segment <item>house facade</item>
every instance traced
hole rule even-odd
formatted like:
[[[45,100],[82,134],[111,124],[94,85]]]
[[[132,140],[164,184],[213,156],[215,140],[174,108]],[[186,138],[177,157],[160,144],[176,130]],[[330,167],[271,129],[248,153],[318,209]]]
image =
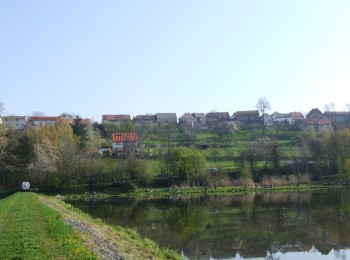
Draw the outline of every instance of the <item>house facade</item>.
[[[263,122],[265,126],[272,126],[273,124],[273,117],[270,115],[266,113],[263,115]]]
[[[5,128],[13,129],[18,130],[23,130],[27,125],[27,120],[26,116],[2,116],[2,126]]]
[[[261,121],[258,110],[250,110],[246,111],[238,111],[234,113],[234,119],[239,122],[247,124],[257,123],[261,122]]]
[[[291,125],[292,124],[292,120],[291,113],[283,113],[275,112],[272,114],[273,122],[278,122],[278,123]]]
[[[204,113],[186,113],[180,117],[179,120],[179,124],[182,125],[191,125],[192,127],[196,126],[200,126],[204,127],[206,124],[206,117]]]
[[[133,151],[137,149],[137,136],[136,132],[124,133],[126,132],[118,132],[112,134],[112,148],[113,152],[128,152]]]
[[[327,119],[319,119],[316,124],[316,127],[317,131],[321,132],[326,130],[330,130],[333,129],[332,125],[332,121],[330,119],[326,118]]]
[[[305,120],[308,127],[313,128],[318,131],[324,131],[324,130],[332,128],[332,123],[330,119],[317,108],[313,108],[306,116],[306,120]]]
[[[176,113],[156,113],[156,123],[172,123],[177,124],[177,117]]]
[[[140,126],[152,125],[155,124],[156,120],[156,116],[154,115],[138,115],[132,119],[132,121],[135,125]]]
[[[305,119],[304,115],[300,112],[291,112],[291,116],[292,122],[293,123],[299,122],[302,123],[306,120]]]
[[[214,122],[226,122],[231,120],[231,119],[228,112],[211,112],[206,114],[206,121],[207,123]]]
[[[28,126],[31,127],[35,127],[47,125],[53,125],[57,123],[60,119],[60,117],[44,116],[32,116],[28,118]]]
[[[191,125],[193,126],[196,122],[197,121],[194,115],[189,113],[186,113],[182,115],[179,119],[179,124],[182,125]]]

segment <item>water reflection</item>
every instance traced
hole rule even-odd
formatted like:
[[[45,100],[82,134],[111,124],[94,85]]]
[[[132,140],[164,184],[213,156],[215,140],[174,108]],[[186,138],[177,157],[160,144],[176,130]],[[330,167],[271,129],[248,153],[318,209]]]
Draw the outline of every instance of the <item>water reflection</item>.
[[[298,258],[309,259],[318,254],[331,257],[326,259],[350,259],[347,248],[350,248],[350,212],[349,193],[345,191],[327,192],[301,192],[267,193],[227,196],[213,196],[201,197],[139,200],[133,199],[113,199],[97,201],[68,201],[73,205],[94,216],[103,219],[107,223],[136,228],[141,234],[150,238],[165,246],[171,247],[183,252],[184,258],[195,259],[233,259],[237,258],[280,259],[287,259],[292,253],[299,252]]]

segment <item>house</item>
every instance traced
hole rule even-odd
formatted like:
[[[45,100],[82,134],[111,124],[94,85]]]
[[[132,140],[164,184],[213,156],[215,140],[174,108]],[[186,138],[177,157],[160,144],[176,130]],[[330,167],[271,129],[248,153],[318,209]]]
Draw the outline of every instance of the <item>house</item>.
[[[313,108],[306,116],[306,123],[309,124],[317,123],[318,121],[318,120],[322,119],[326,119],[328,117],[326,116],[317,108]]]
[[[349,127],[350,125],[350,112],[341,112],[331,111],[333,112],[328,111],[323,114],[328,118],[329,118],[335,127]]]
[[[191,125],[193,126],[196,122],[197,121],[194,115],[189,113],[186,113],[180,117],[179,120],[179,124],[182,125]]]
[[[137,149],[137,136],[136,132],[124,133],[126,132],[118,132],[112,134],[112,148],[113,152],[123,151],[125,152],[129,152]]]
[[[156,113],[156,123],[172,123],[177,124],[177,117],[176,113]]]
[[[326,131],[324,130],[332,129],[332,121],[330,119],[326,118],[327,119],[319,119],[317,122],[316,127],[319,132]]]
[[[272,116],[267,114],[266,112],[263,116],[263,122],[265,126],[272,126],[273,124],[273,118]]]
[[[2,116],[2,126],[5,128],[13,129],[18,130],[23,130],[27,125],[27,120],[26,116]]]
[[[71,124],[72,124],[74,120],[74,116],[70,114],[66,113],[64,113],[60,115],[59,118],[63,119],[70,123]]]
[[[131,120],[131,119],[130,115],[102,115],[102,124],[109,123],[109,124],[118,125],[122,124],[125,120]]]
[[[305,119],[304,115],[300,112],[291,112],[291,115],[292,123],[296,123],[297,122],[302,123],[306,120]]]
[[[260,118],[258,110],[251,110],[247,111],[238,111],[234,113],[234,118],[235,120],[246,124],[257,123],[261,121]]]
[[[274,112],[272,115],[273,122],[277,122],[287,124],[289,125],[292,124],[292,120],[291,113],[284,113]]]
[[[193,113],[194,117],[196,118],[197,124],[204,125],[206,124],[206,117],[204,113]]]
[[[53,125],[57,123],[60,119],[60,117],[44,116],[32,116],[28,118],[28,126],[32,127],[48,125]]]
[[[155,124],[156,120],[156,116],[154,115],[137,115],[137,116],[132,119],[132,120],[135,125],[142,126],[151,125]]]
[[[180,117],[179,120],[179,124],[183,125],[200,126],[205,126],[206,122],[206,117],[204,113],[186,113]]]
[[[324,131],[325,129],[329,129],[332,127],[332,123],[330,119],[325,115],[317,108],[313,108],[306,116],[306,123],[308,127],[311,127],[318,131]]]
[[[226,122],[231,120],[231,119],[228,112],[211,112],[206,114],[206,121],[207,123],[212,122]]]

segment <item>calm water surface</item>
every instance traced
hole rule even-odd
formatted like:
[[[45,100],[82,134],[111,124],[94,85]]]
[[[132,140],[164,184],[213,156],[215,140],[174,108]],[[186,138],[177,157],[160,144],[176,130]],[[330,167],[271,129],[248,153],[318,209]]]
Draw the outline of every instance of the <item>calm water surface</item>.
[[[224,196],[213,196],[185,198],[181,197],[164,199],[153,198],[144,200],[132,199],[70,200],[68,202],[95,217],[103,219],[106,223],[135,228],[144,236],[156,241],[161,245],[173,248],[183,254],[184,259],[319,259],[350,259],[350,196],[350,192],[342,190],[334,191],[270,193]]]

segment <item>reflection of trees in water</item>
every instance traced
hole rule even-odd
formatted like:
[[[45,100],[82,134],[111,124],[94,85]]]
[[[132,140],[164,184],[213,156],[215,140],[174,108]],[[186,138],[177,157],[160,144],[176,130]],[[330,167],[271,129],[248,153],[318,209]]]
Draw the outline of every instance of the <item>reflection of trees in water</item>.
[[[186,236],[201,232],[206,228],[209,222],[209,213],[208,209],[202,208],[198,209],[195,205],[190,205],[183,208],[179,208],[171,209],[168,215],[169,215],[168,222],[170,230],[176,233],[181,236]]]
[[[294,191],[296,192],[274,192],[262,193],[261,196],[263,202],[268,203],[291,203],[295,204],[298,203],[307,204],[311,202],[312,197],[312,193],[310,192],[300,192]]]
[[[104,211],[105,215],[99,211],[98,216],[103,219],[102,215],[115,220],[115,224],[137,228],[141,234],[146,235],[162,244],[182,250],[193,259],[202,257],[228,258],[238,251],[245,257],[262,257],[275,241],[288,250],[290,244],[295,244],[297,240],[300,241],[300,251],[307,251],[313,244],[322,254],[327,254],[333,248],[350,248],[350,211],[349,194],[335,193],[285,192],[283,193],[266,193],[226,196],[212,196],[150,200],[135,200],[111,202],[94,205],[90,205],[90,209]]]

